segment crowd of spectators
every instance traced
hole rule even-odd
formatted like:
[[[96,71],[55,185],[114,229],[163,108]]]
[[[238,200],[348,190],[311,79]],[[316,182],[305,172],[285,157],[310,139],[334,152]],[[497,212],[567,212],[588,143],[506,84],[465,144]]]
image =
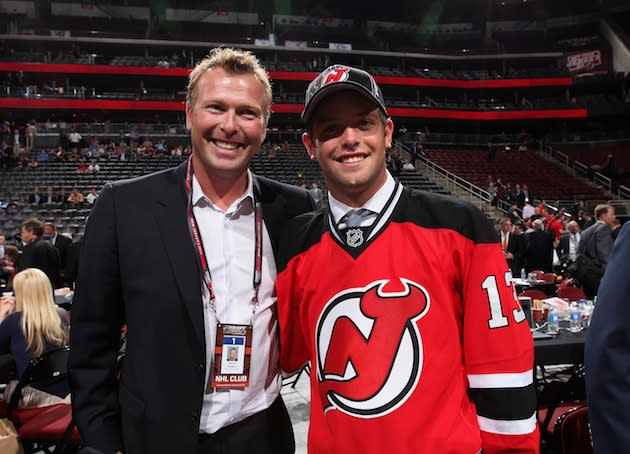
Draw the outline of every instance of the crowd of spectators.
[[[540,271],[548,273],[556,273],[561,276],[574,274],[572,267],[581,251],[580,242],[582,233],[599,224],[605,224],[605,229],[610,231],[611,239],[616,238],[621,223],[616,217],[614,207],[607,205],[599,205],[592,211],[587,208],[583,200],[577,201],[572,208],[552,211],[543,199],[534,204],[526,202],[521,211],[515,202],[505,217],[496,220],[496,227],[506,259],[514,276],[520,276],[523,272]],[[507,235],[511,236],[509,242],[503,238]],[[587,291],[589,295],[593,292]]]

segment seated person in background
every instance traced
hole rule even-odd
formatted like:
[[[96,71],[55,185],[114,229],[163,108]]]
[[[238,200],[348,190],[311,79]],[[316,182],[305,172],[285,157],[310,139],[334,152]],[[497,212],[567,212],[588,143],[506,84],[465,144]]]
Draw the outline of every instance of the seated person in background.
[[[83,204],[85,200],[83,195],[76,187],[72,189],[71,194],[67,197],[67,202],[72,205],[78,205]]]
[[[29,204],[35,205],[39,205],[44,202],[44,197],[40,194],[40,190],[38,186],[36,186],[31,194],[29,194],[28,201]]]
[[[4,256],[0,258],[0,280],[4,280],[7,285],[7,289],[11,289],[11,283],[16,271],[16,267],[15,263],[18,257],[19,253],[17,246],[12,245],[6,245],[4,248]]]
[[[49,186],[46,190],[46,194],[43,195],[43,204],[46,205],[50,206],[58,203],[58,196],[54,193],[53,188]]]
[[[92,188],[90,192],[86,197],[87,203],[91,205],[93,205],[95,201],[98,197],[98,193],[96,188]]]
[[[9,299],[14,299],[16,311],[6,316],[0,325],[0,354],[11,353],[15,361],[18,377],[22,376],[32,358],[41,356],[43,353],[61,348],[67,345],[69,338],[69,326],[67,314],[63,315],[54,303],[52,286],[46,274],[39,269],[29,268],[17,274],[13,281],[14,297],[3,297],[3,304]],[[69,401],[69,386],[66,379],[49,385],[45,389],[25,388],[18,407],[31,407],[51,405]],[[3,398],[8,401],[17,381],[13,381],[8,384]]]

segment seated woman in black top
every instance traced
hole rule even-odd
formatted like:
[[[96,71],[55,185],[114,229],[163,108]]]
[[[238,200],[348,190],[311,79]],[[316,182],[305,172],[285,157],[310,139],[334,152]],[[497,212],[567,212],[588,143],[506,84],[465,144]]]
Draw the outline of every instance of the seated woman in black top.
[[[8,315],[0,324],[0,353],[11,353],[15,361],[18,377],[22,376],[32,358],[38,357],[45,352],[58,349],[67,345],[69,338],[69,326],[54,302],[52,286],[49,279],[43,271],[34,268],[30,268],[16,274],[13,280],[13,288],[15,295],[15,312]],[[49,405],[66,401],[69,394],[69,386],[67,380],[62,380],[43,389],[25,388],[19,407]],[[8,400],[14,386],[12,381],[5,391],[5,400]]]

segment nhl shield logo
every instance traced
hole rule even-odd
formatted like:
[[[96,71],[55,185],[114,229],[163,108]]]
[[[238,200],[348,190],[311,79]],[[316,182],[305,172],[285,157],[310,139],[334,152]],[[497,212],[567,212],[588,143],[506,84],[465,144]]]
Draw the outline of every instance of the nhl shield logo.
[[[355,248],[362,245],[364,241],[363,235],[363,231],[360,229],[349,229],[346,233],[346,242],[348,246]]]

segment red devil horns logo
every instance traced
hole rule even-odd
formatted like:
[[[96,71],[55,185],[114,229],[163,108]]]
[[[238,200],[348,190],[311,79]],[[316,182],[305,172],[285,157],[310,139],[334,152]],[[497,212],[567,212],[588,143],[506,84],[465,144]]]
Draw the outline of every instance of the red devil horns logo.
[[[375,417],[388,413],[403,403],[415,386],[419,378],[422,366],[421,337],[415,322],[427,313],[429,306],[429,298],[425,289],[417,283],[401,278],[404,290],[399,292],[385,292],[384,288],[390,280],[376,281],[361,289],[351,289],[338,294],[327,303],[318,323],[317,336],[317,356],[318,378],[323,407],[327,410],[334,408],[359,417]]]

